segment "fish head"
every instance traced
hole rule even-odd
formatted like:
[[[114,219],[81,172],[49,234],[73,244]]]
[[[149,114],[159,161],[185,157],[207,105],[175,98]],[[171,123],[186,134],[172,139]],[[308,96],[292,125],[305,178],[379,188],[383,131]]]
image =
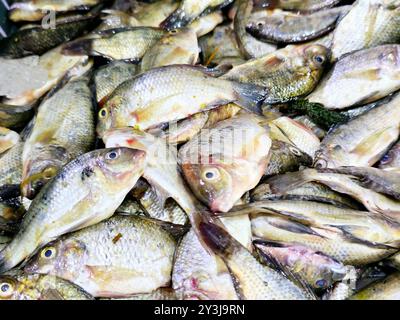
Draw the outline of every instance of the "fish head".
[[[305,153],[295,146],[280,140],[274,140],[272,144],[271,150],[279,159],[281,161],[289,166],[298,164],[307,165],[312,165],[312,159],[309,155]]]
[[[132,188],[144,171],[146,163],[146,152],[140,150],[128,148],[111,148],[97,151],[96,164],[94,168],[88,168],[86,175],[89,176],[94,172],[102,172],[99,176],[103,176],[105,180],[104,182],[110,190],[114,187],[120,189],[122,185],[129,185],[133,184]],[[116,186],[109,184],[110,181],[115,182]]]
[[[21,285],[15,277],[6,275],[0,277],[0,300],[19,300],[19,298],[23,296],[22,287]]]
[[[43,186],[47,184],[52,178],[56,176],[60,169],[71,160],[68,152],[64,147],[51,145],[44,145],[32,152],[29,158],[29,160],[24,163],[22,183],[21,184],[21,191],[23,196],[31,200],[34,199]]]
[[[379,164],[379,168],[383,169],[394,168],[399,168],[400,166],[400,143],[398,143],[384,156],[381,159]]]
[[[300,47],[303,57],[304,57],[306,66],[310,69],[312,74],[315,81],[319,81],[322,74],[330,59],[331,53],[329,49],[321,45],[307,45]]]
[[[31,274],[47,274],[57,276],[69,280],[73,280],[78,271],[83,268],[87,250],[85,246],[82,242],[71,239],[69,240],[61,240],[56,242],[50,243],[39,251],[27,264],[24,268],[24,272]]]
[[[183,163],[182,167],[185,177],[196,196],[214,212],[225,212],[230,210],[234,203],[232,203],[233,184],[231,174],[225,169],[223,165],[213,163],[207,164]]]
[[[100,109],[98,114],[97,133],[100,138],[102,138],[106,131],[114,127],[114,116],[118,113],[118,109],[122,102],[122,98],[117,94],[115,95],[114,95],[108,100],[106,102]]]

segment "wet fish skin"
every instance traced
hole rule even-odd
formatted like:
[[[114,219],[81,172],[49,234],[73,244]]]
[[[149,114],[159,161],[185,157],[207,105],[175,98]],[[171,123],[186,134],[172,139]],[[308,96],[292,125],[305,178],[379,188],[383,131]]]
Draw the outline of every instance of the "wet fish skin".
[[[331,7],[339,3],[342,0],[305,0],[307,1],[301,0],[256,0],[257,6],[267,7],[271,6],[272,8],[277,7],[286,10],[306,12],[322,10],[322,9]]]
[[[349,7],[340,7],[329,9],[306,15],[301,15],[290,13],[280,10],[269,10],[265,12],[265,17],[260,16],[258,11],[253,19],[251,17],[246,29],[249,33],[260,40],[272,43],[296,43],[308,41],[318,38],[325,35],[335,28],[337,21],[348,12]]]
[[[67,55],[82,55],[101,56],[113,60],[125,60],[137,63],[141,60],[147,50],[157,43],[164,35],[166,32],[158,28],[148,27],[132,27],[128,28],[111,29],[99,31],[91,36],[90,38],[78,40],[65,45],[62,52]]]
[[[386,153],[392,145],[397,141],[399,134],[400,95],[395,95],[390,102],[373,109],[331,130],[323,140],[315,159],[315,166],[321,168],[336,168],[346,166],[370,167],[377,163]]]
[[[271,158],[268,165],[265,175],[270,176],[298,170],[302,166],[310,166],[312,163],[312,158],[306,154],[296,147],[282,141],[276,140],[272,141],[271,154]]]
[[[237,283],[236,288],[238,295],[241,299],[258,300],[306,300],[310,299],[306,292],[301,289],[281,274],[274,270],[266,266],[262,266],[251,254],[251,253],[235,240],[224,230],[220,227],[216,225],[208,223],[200,223],[200,231],[205,242],[214,252],[224,260]]]
[[[93,226],[62,237],[58,240],[47,245],[25,266],[24,271],[30,273],[36,273],[53,275],[74,283],[95,297],[123,297],[141,293],[147,293],[169,284],[171,277],[172,265],[176,242],[170,234],[161,227],[159,222],[136,216],[117,216]]]
[[[96,90],[96,99],[100,106],[103,105],[108,98],[117,87],[124,82],[132,78],[136,75],[138,71],[138,67],[137,65],[122,61],[113,61],[108,64],[99,68],[95,71],[94,78],[94,83]]]
[[[20,185],[22,178],[22,154],[24,146],[24,142],[20,142],[3,155],[0,158],[0,187],[8,185]]]
[[[34,104],[39,99],[61,82],[61,80],[85,74],[93,65],[93,61],[84,55],[72,57],[70,56],[66,56],[61,53],[62,49],[62,45],[47,52],[39,57],[36,67],[47,76],[47,80],[43,82],[40,86],[24,91],[19,95],[3,101],[5,104],[15,106],[25,106]],[[25,77],[19,81],[26,81],[26,77]],[[11,87],[17,84],[10,83]]]
[[[339,173],[353,176],[359,179],[361,185],[364,187],[375,191],[392,197],[397,200],[400,200],[400,187],[399,183],[400,179],[400,174],[393,172],[389,172],[382,170],[374,168],[364,167],[345,167],[341,168],[320,170],[323,172]]]
[[[171,31],[157,42],[154,46],[147,51],[142,60],[140,67],[141,72],[145,72],[154,68],[170,65],[179,64],[195,65],[199,57],[199,53],[197,37],[196,33],[192,29],[186,28]]]
[[[263,260],[265,260],[267,265],[271,265],[273,268],[273,262],[268,262],[271,260],[277,260],[279,264],[283,265],[306,281],[312,287],[317,290],[323,290],[328,288],[334,283],[343,279],[348,271],[346,267],[341,263],[321,253],[313,251],[306,247],[298,246],[285,246],[284,244],[268,243],[256,242],[254,244],[259,251],[259,254]]]
[[[223,261],[213,253],[205,249],[193,230],[190,230],[183,238],[178,246],[172,276],[172,285],[179,299],[188,300],[212,300],[216,299],[231,300],[236,300],[238,299],[231,276],[228,269]]]
[[[94,16],[85,16],[75,19],[71,19],[71,21],[55,21],[57,27],[54,29],[50,28],[46,29],[41,26],[34,26],[30,28],[23,29],[15,33],[9,37],[0,41],[0,56],[15,59],[34,54],[35,55],[42,55],[51,49],[77,37],[90,28],[94,24],[96,17]]]
[[[311,249],[325,254],[346,265],[351,265],[358,266],[380,261],[385,258],[396,252],[396,249],[391,249],[387,247],[380,247],[359,242],[349,241],[342,232],[314,227],[308,227],[300,223],[293,221],[274,215],[260,215],[251,219],[252,225],[253,237],[268,241],[281,242],[286,244],[306,246]]]
[[[238,46],[234,32],[230,25],[223,24],[215,28],[212,34],[203,37],[199,39],[199,44],[202,52],[204,65],[208,66],[213,65],[218,65],[228,58],[231,57],[240,59],[241,55]]]
[[[342,109],[374,102],[396,91],[400,88],[400,79],[398,75],[400,66],[400,45],[381,45],[373,48],[357,51],[344,57],[334,64],[331,70],[324,78],[313,92],[308,96],[308,100],[312,103],[319,103],[323,105],[328,109]]]
[[[400,26],[400,5],[397,1],[379,0],[357,0],[350,11],[342,20],[338,25],[334,33],[334,37],[332,49],[332,60],[334,61],[342,57],[347,54],[358,50],[370,48],[386,44],[394,44],[398,43],[400,36],[399,28]]]
[[[91,296],[80,288],[74,285],[69,282],[53,276],[33,274],[27,274],[20,271],[18,272],[14,272],[9,275],[4,275],[0,276],[0,282],[2,290],[0,294],[0,300],[94,300]]]
[[[6,128],[2,127],[0,127],[0,156],[8,150],[15,146],[15,145],[19,143],[20,139],[20,135],[16,132]]]
[[[314,159],[316,153],[320,147],[320,141],[318,137],[308,128],[302,124],[288,117],[283,116],[276,119],[269,123],[271,131],[271,138],[274,140],[279,140],[293,145]]]
[[[303,45],[299,46],[289,46],[285,48],[235,67],[220,78],[247,83],[251,83],[265,87],[268,93],[265,102],[270,104],[287,102],[299,97],[309,94],[316,86],[321,78],[330,54],[328,49],[322,46],[316,45]]]
[[[22,156],[23,168],[22,183],[21,188],[23,196],[32,200],[43,186],[58,173],[61,168],[69,162],[81,155],[91,150],[94,144],[95,128],[95,117],[91,91],[89,87],[89,77],[83,76],[70,81],[66,85],[55,92],[40,104],[33,128],[29,136],[24,145],[23,158]]]
[[[398,172],[400,173],[400,142],[396,144],[395,144],[384,157],[380,160],[379,167],[380,168],[384,170]]]
[[[214,212],[228,212],[238,200],[248,191],[254,188],[260,181],[268,164],[271,142],[267,130],[263,127],[250,115],[244,115],[220,122],[210,129],[202,132],[179,150],[179,158],[185,178],[195,195]]]
[[[101,2],[101,0],[74,0],[70,1],[64,0],[55,2],[51,0],[20,0],[13,2],[10,8],[10,12],[9,19],[15,22],[24,21],[38,21],[45,17],[50,11],[60,13],[65,12],[74,11],[78,9],[83,9],[87,10]]]
[[[274,185],[270,185],[271,180],[267,180],[252,191],[251,196],[252,201],[275,200],[299,200],[312,201],[330,204],[340,207],[353,209],[357,210],[361,210],[361,205],[353,199],[347,196],[334,191],[325,185],[314,182],[306,183],[300,186],[290,190],[285,190],[284,195],[278,190],[274,190]]]
[[[256,112],[260,111],[258,105],[265,97],[266,91],[262,88],[254,85],[232,82],[210,76],[207,69],[193,66],[181,65],[174,65],[153,69],[121,84],[110,97],[99,114],[99,122],[97,128],[97,132],[100,137],[110,128],[134,127],[140,130],[145,130],[158,125],[183,119],[197,113],[207,111],[234,101],[243,108]]]
[[[137,150],[122,148],[96,150],[79,157],[68,164],[42,189],[31,205],[22,223],[20,231],[12,241],[0,254],[0,273],[11,269],[30,256],[40,247],[66,233],[96,224],[112,216],[121,203],[143,173],[145,164],[145,152]]]
[[[247,23],[250,17],[253,10],[253,1],[244,0],[240,0],[236,3],[237,9],[234,19],[234,29],[238,45],[243,57],[250,59],[260,57],[273,52],[277,49],[276,45],[263,42],[258,40],[249,34],[246,29]]]
[[[160,26],[168,30],[177,29],[187,26],[188,24],[192,22],[201,15],[212,11],[216,9],[221,8],[233,2],[233,0],[205,0],[200,2],[195,0],[183,0],[177,10],[172,13],[166,20],[162,22]]]
[[[183,214],[185,211],[190,218],[194,212],[197,212],[197,201],[186,185],[179,170],[178,163],[177,150],[173,147],[168,145],[165,140],[157,138],[150,134],[131,128],[123,128],[108,131],[103,137],[106,147],[128,147],[146,152],[146,167],[142,176],[150,183],[152,187],[149,191],[145,186],[143,192],[145,196],[140,196],[144,207],[150,209],[151,214],[155,214],[157,219],[164,218],[168,222],[172,222],[178,224],[185,224],[187,217]],[[179,204],[180,208],[176,207],[166,207],[166,203],[169,198],[173,199]]]
[[[20,129],[24,127],[34,115],[34,109],[30,106],[10,106],[0,103],[0,127],[3,127],[11,129]]]
[[[287,174],[270,178],[268,182],[273,193],[281,194],[285,194],[287,191],[312,181],[317,181],[329,187],[333,190],[350,196],[361,203],[371,212],[380,216],[382,215],[399,222],[400,202],[397,200],[375,191],[364,187],[361,182],[357,181],[353,176],[336,173],[330,173],[329,170],[323,170],[307,169],[302,171]]]
[[[349,300],[400,300],[400,289],[399,291],[400,275],[398,271],[385,279],[371,285],[350,297]]]

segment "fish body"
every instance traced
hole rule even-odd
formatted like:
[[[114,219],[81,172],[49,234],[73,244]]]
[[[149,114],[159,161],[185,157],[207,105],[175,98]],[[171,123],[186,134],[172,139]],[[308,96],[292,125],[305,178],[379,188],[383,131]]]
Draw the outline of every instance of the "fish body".
[[[271,263],[272,267],[275,259],[280,264],[284,266],[294,273],[299,275],[302,279],[306,280],[311,287],[317,290],[323,290],[328,288],[334,283],[343,279],[347,272],[347,268],[341,263],[321,253],[313,251],[306,247],[298,246],[288,246],[271,243],[257,243],[255,245],[259,251],[263,260],[265,260],[267,265]]]
[[[177,212],[164,211],[164,206],[168,198],[173,198],[185,212],[189,215],[195,211],[197,202],[186,185],[179,171],[177,154],[177,150],[172,146],[167,144],[165,140],[157,138],[149,134],[130,128],[121,128],[123,129],[112,130],[107,132],[103,139],[107,147],[128,147],[146,152],[146,166],[143,176],[152,186],[151,190],[146,195],[147,199],[157,208],[162,210],[154,210],[163,216],[166,212],[174,221],[166,220],[176,223],[182,222],[182,211],[177,208]]]
[[[91,296],[80,288],[67,281],[53,276],[33,274],[28,274],[21,272],[15,272],[10,275],[4,275],[0,276],[0,282],[2,291],[0,294],[0,300],[94,300]]]
[[[187,300],[236,300],[238,299],[231,276],[228,269],[222,260],[213,253],[205,249],[197,237],[195,232],[191,230],[184,236],[179,245],[176,252],[176,256],[172,276],[172,282],[173,288],[180,299]]]
[[[250,115],[244,115],[217,123],[214,127],[203,131],[180,149],[179,153],[180,161],[186,180],[197,197],[213,211],[219,211],[228,212],[238,200],[248,191],[252,189],[258,184],[268,165],[271,140],[266,129],[258,124],[256,120]]]
[[[254,8],[253,1],[241,0],[237,2],[237,10],[236,14],[234,18],[234,28],[238,45],[240,50],[242,54],[245,58],[250,59],[260,57],[273,52],[277,49],[276,45],[260,41],[248,33],[246,29],[248,21]]]
[[[100,0],[64,0],[60,1],[44,0],[20,0],[16,1],[11,5],[9,19],[15,22],[24,21],[38,21],[47,16],[51,12],[61,13],[65,12],[74,11],[78,9],[85,9],[87,10],[101,2]]]
[[[0,156],[5,152],[15,146],[20,141],[20,137],[18,133],[9,129],[1,127],[0,128]]]
[[[157,222],[142,217],[132,216],[117,216],[93,226],[65,236],[43,248],[25,267],[25,271],[31,273],[37,273],[53,275],[75,283],[95,297],[122,297],[142,293],[149,293],[161,287],[168,285],[171,279],[172,262],[176,244],[172,236],[162,229]]]
[[[216,225],[203,223],[200,226],[200,231],[204,240],[207,244],[227,265],[232,275],[236,281],[236,288],[239,298],[247,300],[306,300],[310,298],[307,293],[293,283],[280,273],[266,266],[261,265],[252,255],[248,250],[235,240],[224,230]]]
[[[29,122],[29,120],[33,117],[34,111],[31,106],[11,106],[0,104],[0,127],[3,127],[13,129],[20,129]]]
[[[329,56],[329,50],[322,46],[316,45],[305,45],[296,47],[290,46],[259,58],[251,60],[246,63],[237,66],[221,77],[221,78],[229,80],[255,84],[266,88],[268,94],[265,103],[285,103],[295,98],[309,94],[316,86],[321,78],[327,61]]]
[[[111,60],[125,60],[135,62],[139,62],[147,51],[161,39],[165,33],[164,31],[158,28],[148,27],[132,27],[128,28],[111,29],[99,31],[88,38],[74,41],[64,46],[63,53],[71,56],[80,55],[101,56]]]
[[[323,104],[327,109],[343,109],[354,106],[358,106],[379,100],[396,91],[400,88],[400,79],[399,74],[400,62],[399,45],[384,45],[351,53],[336,62],[332,69],[324,78],[314,91],[307,97],[310,102]]]
[[[389,0],[357,0],[350,11],[342,20],[338,25],[334,33],[332,52],[332,58],[334,61],[351,52],[374,47],[386,44],[394,44],[398,43],[400,36],[399,28],[400,26],[400,5],[398,2]]]
[[[277,140],[273,140],[271,148],[271,158],[268,165],[265,175],[270,176],[299,170],[300,166],[304,165],[309,167],[312,163],[312,160],[310,156],[306,154],[296,147],[285,142]]]
[[[137,65],[122,61],[113,61],[108,64],[99,68],[95,71],[94,78],[94,83],[96,90],[96,99],[99,104],[102,105],[119,85],[128,80],[133,78],[137,74],[138,70],[138,66]]]
[[[315,165],[322,168],[336,168],[344,166],[349,166],[370,167],[377,163],[397,140],[400,132],[399,121],[400,123],[400,95],[396,95],[390,102],[373,109],[351,120],[332,129],[323,140],[316,156]],[[379,125],[376,124],[379,120]]]
[[[272,121],[269,125],[271,129],[271,137],[273,140],[277,140],[285,142],[289,144],[293,145],[314,159],[316,153],[320,147],[320,141],[318,137],[308,128],[302,124],[288,117],[281,117]]]
[[[344,207],[354,209],[359,209],[360,205],[353,199],[347,196],[334,191],[325,185],[314,182],[310,182],[281,193],[280,190],[276,190],[274,185],[271,186],[269,179],[263,184],[259,185],[256,189],[253,190],[251,196],[253,201],[258,201],[279,199],[284,200],[305,200],[331,204],[340,207]]]
[[[346,265],[365,265],[370,263],[379,261],[391,255],[391,254],[397,250],[373,245],[367,245],[363,243],[346,240],[343,232],[314,227],[310,228],[303,224],[280,217],[271,215],[260,215],[251,219],[252,225],[253,236],[263,240],[295,245],[299,245],[307,247],[315,251],[325,254]]]
[[[280,10],[276,10],[266,11],[265,17],[260,17],[260,12],[256,12],[256,16],[251,18],[247,26],[247,31],[255,37],[260,40],[272,43],[296,43],[308,41],[318,38],[325,35],[335,28],[337,21],[348,12],[349,7],[339,7],[337,8],[329,9],[306,15],[300,15]]]
[[[22,154],[24,146],[24,142],[20,142],[3,155],[0,158],[0,187],[8,185],[19,185],[22,181]]]
[[[141,65],[141,72],[145,72],[151,69],[159,67],[177,64],[184,64],[193,65],[197,62],[199,55],[197,36],[195,32],[191,29],[181,29],[177,31],[171,31],[152,47],[147,51],[142,60]]]
[[[62,49],[62,45],[47,52],[38,58],[31,67],[38,69],[39,74],[44,78],[35,87],[27,89],[15,95],[9,96],[3,103],[14,106],[24,106],[31,105],[57,85],[63,78],[70,78],[74,76],[79,76],[84,74],[92,67],[93,63],[88,57],[84,55],[72,57],[61,54]],[[7,83],[7,86],[20,86],[21,83],[27,83],[27,76],[21,74],[14,82]]]
[[[399,222],[400,205],[399,201],[391,197],[368,188],[366,186],[370,185],[379,190],[384,190],[387,194],[391,190],[393,194],[394,185],[392,186],[386,181],[373,183],[375,181],[366,179],[365,184],[361,179],[358,181],[356,176],[349,175],[332,172],[329,170],[320,170],[308,169],[303,171],[272,177],[268,182],[271,189],[274,193],[283,194],[290,190],[309,182],[314,181],[324,184],[333,190],[343,194],[348,195],[362,203],[369,211],[379,215],[384,215]]]
[[[206,69],[187,65],[174,65],[153,69],[121,84],[110,97],[99,114],[100,118],[97,131],[101,137],[107,129],[111,128],[134,127],[140,130],[145,130],[158,125],[187,118],[194,114],[210,110],[233,101],[244,108],[248,108],[253,110],[258,109],[258,103],[264,99],[265,95],[264,89],[253,85],[238,83],[212,77],[208,74]]]
[[[272,2],[272,7],[275,6],[284,10],[296,11],[305,12],[316,11],[331,7],[339,3],[342,0],[322,0],[324,1],[318,0],[279,0]],[[261,0],[261,3],[266,2],[268,7],[268,1]]]
[[[67,83],[64,87],[55,92],[40,105],[35,119],[33,128],[29,136],[24,145],[23,160],[23,182],[21,187],[23,195],[28,198],[33,199],[43,185],[56,175],[62,167],[79,156],[90,151],[94,145],[95,127],[95,117],[91,91],[89,87],[89,77],[80,77]]]
[[[9,37],[0,41],[0,56],[4,56],[15,59],[30,55],[42,55],[51,49],[77,37],[87,30],[93,25],[95,18],[94,16],[87,16],[74,19],[70,19],[70,21],[56,20],[55,23],[57,27],[55,28],[45,28],[41,26],[35,26],[23,29],[15,33]]]
[[[212,11],[230,4],[234,0],[206,0],[202,1],[190,0],[182,0],[180,5],[166,20],[161,23],[161,27],[162,27],[168,30],[177,29],[187,26],[188,24],[192,22],[201,15]]]
[[[116,149],[104,149],[91,152],[77,158],[64,167],[39,193],[34,200],[25,216],[18,233],[11,243],[0,253],[0,273],[11,269],[30,256],[40,247],[66,233],[96,224],[112,216],[144,171],[145,155],[144,151],[122,148]]]

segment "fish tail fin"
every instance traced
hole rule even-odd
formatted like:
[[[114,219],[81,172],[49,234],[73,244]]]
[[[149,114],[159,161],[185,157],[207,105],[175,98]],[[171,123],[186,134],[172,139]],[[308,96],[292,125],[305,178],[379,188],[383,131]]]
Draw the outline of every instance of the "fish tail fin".
[[[235,102],[241,107],[248,111],[262,116],[263,115],[261,106],[265,99],[267,94],[266,90],[262,87],[252,84],[238,83],[234,83],[233,88],[238,100]]]
[[[171,30],[184,27],[189,24],[191,20],[185,13],[181,8],[179,8],[175,11],[166,19],[160,24],[160,27],[166,30]]]
[[[226,257],[230,255],[238,245],[235,240],[231,237],[229,233],[221,227],[213,223],[207,222],[201,222],[199,226],[199,230],[201,238],[210,249],[218,255],[221,256]]]
[[[91,53],[92,51],[92,46],[93,40],[91,39],[83,39],[77,41],[71,42],[67,44],[63,47],[62,53],[66,55],[72,55],[70,56],[81,55],[87,55]]]

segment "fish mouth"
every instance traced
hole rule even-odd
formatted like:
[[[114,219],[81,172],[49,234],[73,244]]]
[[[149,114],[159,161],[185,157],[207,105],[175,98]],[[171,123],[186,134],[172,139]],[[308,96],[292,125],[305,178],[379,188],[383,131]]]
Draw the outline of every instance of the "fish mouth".
[[[209,207],[211,211],[215,213],[217,212],[226,213],[230,211],[232,208],[233,206],[234,205],[226,201],[218,200],[214,200],[209,203]]]

